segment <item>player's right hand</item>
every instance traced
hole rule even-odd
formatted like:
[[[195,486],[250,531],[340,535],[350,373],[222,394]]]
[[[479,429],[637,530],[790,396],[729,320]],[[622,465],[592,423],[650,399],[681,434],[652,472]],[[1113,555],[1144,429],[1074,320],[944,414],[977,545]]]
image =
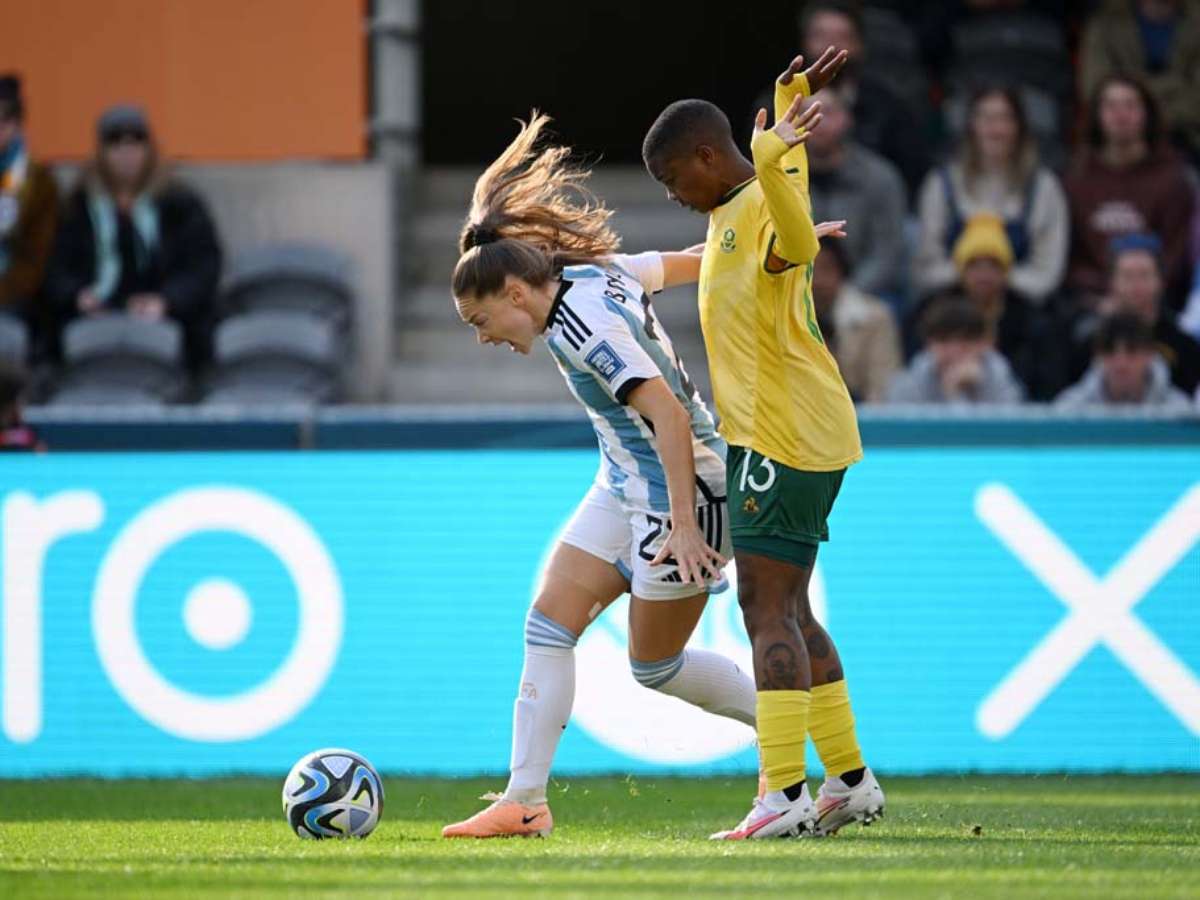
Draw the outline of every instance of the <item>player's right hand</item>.
[[[822,119],[821,105],[819,101],[805,107],[805,97],[798,95],[793,100],[785,114],[775,124],[771,130],[784,141],[787,147],[791,148],[806,141],[811,131],[817,127]],[[762,107],[756,116],[752,142],[766,129],[767,110]]]
[[[721,555],[707,544],[697,524],[693,521],[682,525],[672,523],[670,535],[650,565],[661,565],[673,556],[678,568],[678,572],[684,583],[693,583],[702,589],[709,581],[717,579],[727,562]]]

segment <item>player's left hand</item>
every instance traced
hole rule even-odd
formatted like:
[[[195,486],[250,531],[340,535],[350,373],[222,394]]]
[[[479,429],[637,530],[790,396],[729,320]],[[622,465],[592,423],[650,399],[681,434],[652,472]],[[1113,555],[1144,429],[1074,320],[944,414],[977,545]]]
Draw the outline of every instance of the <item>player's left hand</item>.
[[[806,100],[803,96],[797,96],[792,102],[783,117],[770,129],[782,139],[789,148],[805,142],[811,132],[820,122],[822,118],[820,102],[816,102],[803,109]],[[761,108],[756,117],[753,137],[756,138],[765,130],[767,118],[767,109]]]
[[[719,553],[707,544],[695,521],[687,524],[672,523],[670,534],[650,565],[661,565],[673,557],[684,584],[693,583],[702,589],[710,580],[716,580],[727,562]]]
[[[808,82],[810,93],[815,93],[823,88],[835,77],[845,64],[849,53],[845,50],[838,50],[831,44],[810,67],[804,69],[804,59],[802,55],[796,56],[788,67],[778,78],[779,85],[789,85],[796,74],[804,74]]]

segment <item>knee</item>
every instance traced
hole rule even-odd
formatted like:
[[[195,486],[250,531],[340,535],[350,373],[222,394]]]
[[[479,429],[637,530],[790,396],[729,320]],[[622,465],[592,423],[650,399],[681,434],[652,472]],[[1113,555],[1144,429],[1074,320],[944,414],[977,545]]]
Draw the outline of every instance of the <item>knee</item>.
[[[670,681],[677,674],[684,664],[684,651],[665,659],[647,662],[630,658],[630,666],[634,679],[643,686],[655,690],[660,689]]]
[[[781,602],[780,598],[762,594],[751,589],[747,592],[739,582],[739,593],[738,598],[748,636],[753,641],[756,635],[782,626],[790,628],[798,626],[793,608],[787,602]]]
[[[575,647],[578,637],[572,630],[552,619],[534,607],[530,607],[525,621],[525,641],[527,646],[552,648],[570,650]]]

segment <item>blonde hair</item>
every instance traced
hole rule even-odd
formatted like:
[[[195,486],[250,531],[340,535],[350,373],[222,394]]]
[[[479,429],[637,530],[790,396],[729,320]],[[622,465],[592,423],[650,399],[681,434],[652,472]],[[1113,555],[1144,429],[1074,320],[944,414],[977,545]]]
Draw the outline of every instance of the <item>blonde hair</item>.
[[[556,145],[536,147],[551,118],[534,111],[510,144],[476,181],[470,209],[459,238],[460,255],[451,282],[455,297],[480,296],[499,290],[508,274],[538,286],[548,281],[561,266],[588,262],[616,253],[620,239],[608,224],[612,213],[583,184],[591,171],[569,163],[570,148]]]

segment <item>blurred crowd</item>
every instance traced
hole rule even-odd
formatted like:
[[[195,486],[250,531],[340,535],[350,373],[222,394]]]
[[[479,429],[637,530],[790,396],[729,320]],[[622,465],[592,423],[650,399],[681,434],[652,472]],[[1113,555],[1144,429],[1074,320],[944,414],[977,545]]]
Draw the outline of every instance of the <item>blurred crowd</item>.
[[[147,116],[136,106],[118,105],[105,110],[96,123],[96,149],[93,157],[81,168],[73,187],[62,196],[52,171],[28,155],[22,129],[26,111],[19,78],[11,75],[0,77],[0,313],[10,335],[24,333],[24,355],[11,351],[16,338],[10,336],[7,357],[22,356],[32,365],[61,359],[64,334],[73,321],[118,312],[142,322],[174,322],[179,328],[187,364],[197,370],[209,359],[213,304],[222,267],[222,253],[210,213],[201,197],[173,177],[160,159]]]
[[[1200,401],[1200,177],[1200,0],[1108,0],[1070,14],[1076,5],[998,0],[967,0],[961,4],[815,1],[802,5],[799,20],[801,50],[811,59],[831,44],[849,49],[850,61],[837,80],[813,99],[821,101],[825,119],[808,141],[814,219],[847,219],[848,238],[827,240],[815,266],[813,292],[826,334],[857,401],[956,404],[1044,402],[1075,410],[1116,405],[1184,409]]]
[[[232,266],[224,265],[221,243],[207,203],[162,161],[149,119],[140,107],[123,104],[107,108],[96,121],[94,155],[63,183],[28,153],[23,132],[26,111],[20,79],[0,75],[0,447],[19,447],[36,440],[21,423],[18,402],[25,400],[71,405],[158,405],[187,401],[265,405],[325,403],[341,399],[352,302],[347,260],[334,249],[318,245],[268,245],[244,249]]]
[[[813,295],[822,326],[857,402],[983,405],[1037,401],[1075,410],[1110,406],[1185,409],[1200,403],[1200,0],[1105,0],[1093,3],[1009,0],[859,2],[812,0],[798,12],[799,45],[811,59],[831,44],[849,50],[849,64],[819,95],[825,119],[808,141],[814,219],[847,219],[848,237],[827,240],[813,272]],[[18,77],[0,77],[0,360],[18,360],[59,380],[35,391],[89,403],[88,385],[63,379],[64,358],[82,360],[105,340],[135,344],[144,336],[77,325],[115,320],[169,329],[194,382],[212,367],[223,251],[204,201],[171,173],[159,156],[150,122],[137,106],[113,106],[97,120],[95,152],[63,197],[51,172],[28,154],[22,130],[26,110]],[[269,296],[262,311],[227,328],[227,357],[252,344],[279,357],[279,335],[292,335],[288,352],[326,367],[315,381],[307,369],[246,363],[242,381],[210,379],[210,395],[229,400],[300,395],[322,402],[337,396],[327,369],[339,359],[337,341],[292,317],[285,329]],[[273,378],[282,386],[276,394],[246,391]],[[101,361],[80,369],[86,382],[105,370]],[[161,389],[157,399],[196,399],[185,392]],[[5,393],[23,378],[0,372]],[[19,423],[2,426],[19,441]],[[147,396],[144,382],[127,396]]]

